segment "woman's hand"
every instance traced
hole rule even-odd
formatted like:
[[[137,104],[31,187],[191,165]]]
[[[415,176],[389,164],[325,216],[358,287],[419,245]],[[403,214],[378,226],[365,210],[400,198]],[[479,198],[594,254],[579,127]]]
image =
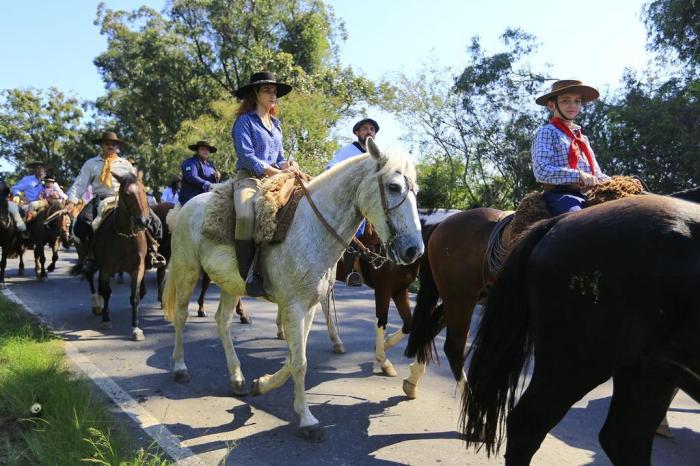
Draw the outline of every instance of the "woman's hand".
[[[282,166],[282,171],[285,172],[290,172],[299,174],[300,172],[298,165],[293,161],[287,161],[289,162],[285,162]]]

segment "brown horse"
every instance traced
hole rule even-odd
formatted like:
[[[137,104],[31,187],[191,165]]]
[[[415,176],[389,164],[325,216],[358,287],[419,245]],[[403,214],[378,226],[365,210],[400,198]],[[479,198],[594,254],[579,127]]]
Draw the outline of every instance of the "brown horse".
[[[55,270],[55,265],[58,258],[58,250],[61,244],[66,245],[70,242],[70,230],[71,220],[69,211],[65,209],[63,201],[54,201],[37,213],[33,220],[28,223],[27,227],[29,231],[30,241],[34,247],[35,271],[36,277],[39,279],[47,278],[47,272],[51,272]],[[46,258],[44,249],[47,244],[52,249],[52,257],[51,262],[48,267],[45,267]]]
[[[174,208],[174,203],[162,202],[151,208],[161,221],[163,228],[163,237],[158,250],[161,255],[169,262],[171,254],[171,233],[166,221],[167,214]],[[202,271],[201,289],[198,299],[198,317],[206,317],[206,313],[204,309],[204,298],[211,281],[208,275]],[[162,303],[163,282],[167,266],[157,268],[158,301]],[[252,324],[252,319],[243,309],[240,299],[236,307],[236,311],[242,324]]]
[[[416,280],[422,260],[410,265],[396,265],[391,262],[384,262],[378,269],[365,258],[360,258],[360,268],[365,284],[375,290],[375,309],[377,320],[375,348],[375,370],[393,378],[398,374],[386,356],[386,351],[397,344],[411,331],[411,307],[408,288]],[[422,233],[424,237],[443,219],[460,211],[443,209],[433,210],[421,210],[419,212]],[[321,301],[334,351],[338,353],[344,353],[345,349],[339,336],[337,327],[330,314],[327,301]],[[381,254],[383,245],[371,224],[358,239],[372,252]],[[391,300],[395,304],[403,323],[401,330],[385,337],[389,309]],[[337,264],[336,279],[343,282],[349,272],[352,259],[351,254],[345,254]]]
[[[120,183],[118,203],[115,209],[105,217],[95,233],[93,242],[95,263],[99,272],[99,296],[95,293],[94,272],[84,272],[78,265],[73,271],[81,273],[87,278],[93,298],[93,312],[102,316],[101,328],[106,329],[112,328],[109,312],[109,299],[111,295],[110,276],[119,272],[129,273],[131,280],[132,340],[137,341],[144,340],[143,332],[138,326],[138,308],[140,301],[146,293],[144,277],[145,269],[144,261],[147,251],[146,230],[150,214],[144,187],[140,179],[131,173],[122,177],[112,174]],[[83,246],[79,246],[79,255],[84,254]]]
[[[18,254],[20,258],[20,275],[24,274],[24,266],[21,253],[23,253],[24,241],[21,237],[14,220],[10,214],[9,193],[9,188],[4,181],[0,180],[0,247],[2,250],[2,255],[0,261],[0,284],[4,284],[5,272],[8,258]]]

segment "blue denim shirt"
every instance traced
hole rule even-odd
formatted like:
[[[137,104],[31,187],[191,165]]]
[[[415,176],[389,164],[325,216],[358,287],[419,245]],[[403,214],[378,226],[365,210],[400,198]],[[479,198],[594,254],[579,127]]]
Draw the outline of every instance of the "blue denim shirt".
[[[24,177],[14,186],[11,189],[12,194],[16,196],[23,192],[26,200],[30,202],[38,200],[44,187],[43,183],[33,174]]]
[[[272,130],[267,130],[259,116],[254,110],[239,117],[234,124],[232,130],[232,137],[237,156],[236,168],[246,170],[258,177],[264,176],[264,170],[270,167],[280,168],[285,161],[282,143],[282,133],[279,120],[272,117]]]
[[[216,169],[212,161],[203,162],[197,155],[187,159],[183,162],[181,167],[182,171],[182,184],[178,200],[183,205],[190,199],[199,194],[209,191],[210,185],[216,181],[215,178]]]

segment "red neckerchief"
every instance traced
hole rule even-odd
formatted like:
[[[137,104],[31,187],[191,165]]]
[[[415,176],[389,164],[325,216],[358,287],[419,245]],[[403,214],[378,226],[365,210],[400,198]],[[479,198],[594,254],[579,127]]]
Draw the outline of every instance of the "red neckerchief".
[[[592,174],[595,175],[595,167],[594,156],[590,148],[584,139],[581,132],[577,131],[578,135],[569,128],[562,119],[554,117],[549,122],[571,139],[568,157],[568,161],[569,167],[573,169],[577,168],[579,155],[582,150],[589,165]]]

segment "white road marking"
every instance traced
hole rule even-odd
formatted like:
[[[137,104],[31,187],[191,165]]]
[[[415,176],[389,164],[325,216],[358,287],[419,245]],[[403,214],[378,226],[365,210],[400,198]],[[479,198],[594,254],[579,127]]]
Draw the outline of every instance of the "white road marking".
[[[141,427],[179,466],[205,466],[204,462],[191,450],[181,444],[178,438],[174,435],[151,414],[147,411],[132,397],[115,382],[79,352],[76,345],[68,341],[64,341],[65,353],[74,365],[78,368],[112,399],[116,405]],[[2,293],[9,300],[21,306],[28,312],[44,321],[42,315],[21,301],[17,295],[7,288],[3,288]]]

